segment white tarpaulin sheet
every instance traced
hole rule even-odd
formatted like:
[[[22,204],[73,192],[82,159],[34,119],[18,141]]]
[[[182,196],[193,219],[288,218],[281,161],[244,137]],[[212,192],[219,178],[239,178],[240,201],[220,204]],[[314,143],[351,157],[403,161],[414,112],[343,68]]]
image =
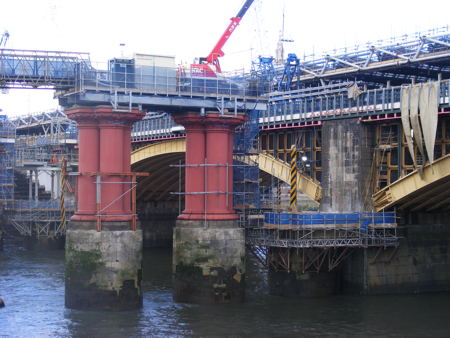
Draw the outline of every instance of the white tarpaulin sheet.
[[[439,82],[435,82],[431,83],[427,83],[423,85],[422,90],[420,97],[420,102],[419,106],[420,112],[420,118],[422,129],[425,146],[427,153],[428,159],[431,164],[434,160],[434,151],[437,127],[438,123],[438,108]]]
[[[411,127],[409,115],[409,105],[410,93],[411,87],[403,87],[401,91],[401,117],[403,129],[409,151],[413,160],[414,166],[416,166],[416,162],[414,153],[414,149],[412,137],[411,132]]]
[[[425,154],[424,150],[422,132],[420,124],[419,115],[419,97],[421,93],[421,85],[415,85],[411,88],[410,95],[410,121],[413,131],[413,138],[423,159],[425,159]],[[424,160],[422,163],[423,164]]]
[[[420,154],[421,154],[425,161],[426,156],[431,164],[434,160],[434,151],[438,120],[439,90],[440,86],[440,82],[432,82],[428,83],[415,85],[402,88],[401,95],[401,114],[402,124],[408,148],[412,158],[415,167],[417,167],[416,159],[414,153],[414,146],[416,145]]]

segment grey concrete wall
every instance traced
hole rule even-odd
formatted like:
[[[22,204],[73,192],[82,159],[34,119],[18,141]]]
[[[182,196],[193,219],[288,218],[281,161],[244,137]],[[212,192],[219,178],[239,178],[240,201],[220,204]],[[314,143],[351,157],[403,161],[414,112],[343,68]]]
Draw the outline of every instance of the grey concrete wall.
[[[370,185],[373,174],[371,170],[373,158],[374,138],[374,129],[369,125],[362,124],[358,119],[344,119],[342,120],[333,120],[324,122],[322,128],[322,181],[323,195],[320,207],[320,210],[324,212],[358,212],[371,210],[371,190]]]
[[[344,291],[369,294],[394,293],[413,293],[439,291],[450,291],[450,227],[450,214],[438,222],[417,224],[407,224],[400,226],[400,233],[403,237],[398,248],[383,249],[371,248],[358,250],[344,263],[343,276]],[[423,215],[415,219],[430,220],[440,218],[436,215]]]

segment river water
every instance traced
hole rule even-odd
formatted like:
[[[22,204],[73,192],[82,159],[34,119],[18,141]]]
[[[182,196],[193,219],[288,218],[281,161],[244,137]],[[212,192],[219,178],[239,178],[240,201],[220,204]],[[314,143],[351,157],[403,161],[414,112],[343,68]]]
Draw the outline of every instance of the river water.
[[[17,245],[6,243],[4,252],[0,252],[0,295],[4,300],[7,307],[0,309],[0,337],[95,337],[192,336],[275,337],[295,336],[300,337],[334,336],[387,337],[450,337],[450,293],[394,296],[338,296],[314,299],[289,299],[268,295],[266,276],[263,269],[254,260],[249,259],[247,275],[247,301],[240,305],[220,305],[212,306],[177,304],[172,301],[171,290],[171,250],[149,250],[144,252],[144,274],[143,278],[144,304],[141,310],[114,313],[70,310],[64,307],[64,251],[28,251]]]

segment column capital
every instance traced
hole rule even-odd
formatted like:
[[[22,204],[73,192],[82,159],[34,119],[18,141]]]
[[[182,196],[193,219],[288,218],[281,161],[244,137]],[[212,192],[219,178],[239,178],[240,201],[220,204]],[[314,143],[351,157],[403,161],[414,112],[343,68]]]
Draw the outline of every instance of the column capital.
[[[207,112],[204,116],[199,113],[189,112],[188,113],[174,114],[173,117],[175,122],[182,125],[186,128],[201,128],[202,126],[208,128],[234,129],[235,127],[244,123],[247,119],[247,115],[235,115],[221,114],[214,112]]]
[[[69,119],[74,120],[79,123],[86,122],[90,123],[107,121],[112,122],[121,122],[125,124],[131,124],[141,119],[145,116],[145,112],[140,111],[137,109],[121,108],[115,109],[109,106],[99,106],[89,107],[75,106],[65,110],[65,113]]]

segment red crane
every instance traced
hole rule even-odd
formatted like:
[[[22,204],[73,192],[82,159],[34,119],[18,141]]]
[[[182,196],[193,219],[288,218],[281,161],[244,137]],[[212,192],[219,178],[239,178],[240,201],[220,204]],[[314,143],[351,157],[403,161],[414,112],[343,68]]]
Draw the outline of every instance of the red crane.
[[[216,73],[221,73],[221,69],[219,61],[219,57],[225,56],[222,49],[225,44],[238,25],[249,8],[254,1],[255,0],[246,0],[244,4],[236,16],[231,18],[231,22],[230,23],[221,37],[207,57],[200,58],[199,63],[191,65],[191,72],[193,76],[197,76],[216,77]]]

